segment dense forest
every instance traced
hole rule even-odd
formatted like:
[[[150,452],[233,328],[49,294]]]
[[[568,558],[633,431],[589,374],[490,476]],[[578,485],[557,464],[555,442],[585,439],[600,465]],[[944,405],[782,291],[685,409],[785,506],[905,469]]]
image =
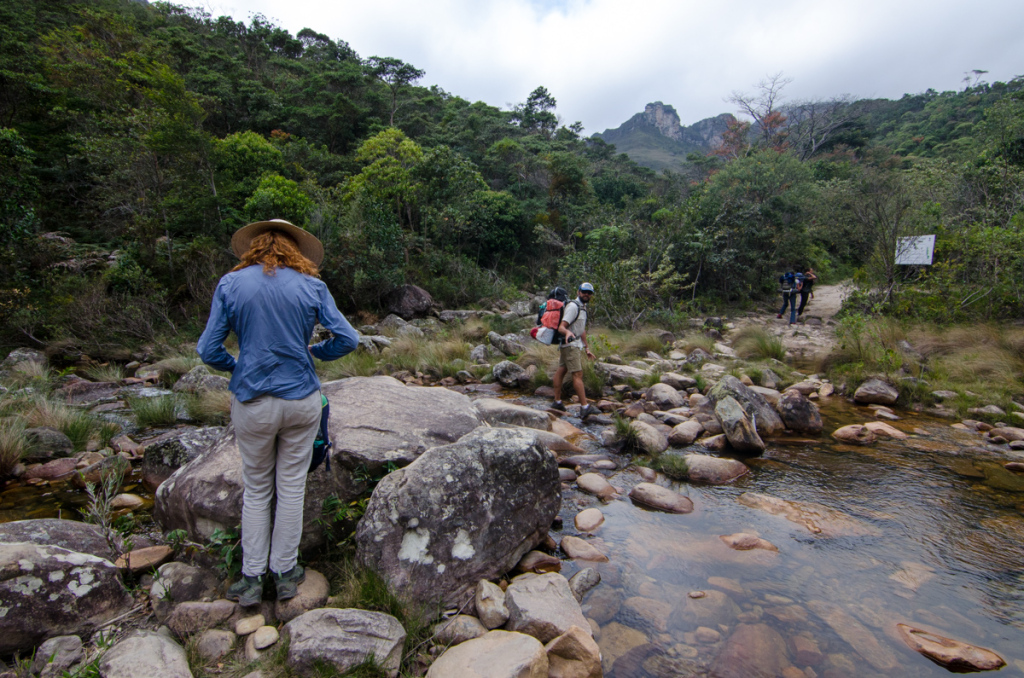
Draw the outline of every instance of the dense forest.
[[[385,294],[404,282],[423,286],[445,307],[473,305],[590,278],[598,287],[595,309],[600,321],[615,326],[674,325],[691,314],[772,296],[780,269],[812,265],[827,281],[851,277],[863,285],[862,308],[941,322],[1022,316],[1024,303],[1024,77],[1004,83],[967,82],[962,91],[908,95],[896,101],[843,99],[784,103],[785,79],[771,76],[747,94],[734,94],[737,111],[754,122],[733,124],[715,154],[692,158],[688,172],[657,174],[558,118],[555,94],[540,86],[508,111],[421,84],[427,76],[413,65],[385,56],[360,57],[344,42],[307,28],[294,35],[257,15],[248,24],[165,3],[149,5],[123,0],[9,0],[0,7],[0,344],[27,345],[129,343],[197,334],[218,278],[234,263],[227,245],[233,231],[250,220],[283,217],[314,232],[325,244],[324,278],[347,313],[379,314]],[[936,265],[910,270],[893,262],[899,236],[936,233]]]

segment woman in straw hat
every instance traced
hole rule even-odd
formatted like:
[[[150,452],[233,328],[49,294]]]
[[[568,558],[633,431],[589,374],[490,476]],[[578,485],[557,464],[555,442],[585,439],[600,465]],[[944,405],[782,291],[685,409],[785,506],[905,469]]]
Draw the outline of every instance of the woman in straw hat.
[[[243,465],[244,489],[242,519],[243,577],[229,588],[227,597],[245,606],[260,603],[269,558],[279,601],[292,598],[306,575],[297,560],[300,539],[306,476],[321,415],[320,384],[311,359],[334,360],[356,349],[358,335],[338,309],[325,284],[316,277],[324,249],[316,237],[286,221],[277,219],[249,224],[233,234],[232,249],[242,262],[220,280],[213,297],[210,317],[196,349],[204,362],[217,369],[230,372],[231,416]],[[308,344],[317,321],[333,333],[334,337],[313,346]],[[231,330],[236,334],[240,351],[237,361],[222,345]],[[270,517],[276,488],[276,507],[272,531]]]

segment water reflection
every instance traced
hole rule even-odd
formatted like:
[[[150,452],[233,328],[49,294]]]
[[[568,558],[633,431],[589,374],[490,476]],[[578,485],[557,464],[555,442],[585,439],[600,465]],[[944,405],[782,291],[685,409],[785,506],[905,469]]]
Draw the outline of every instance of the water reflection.
[[[826,437],[809,446],[773,445],[762,458],[747,460],[753,472],[726,487],[673,486],[695,502],[694,513],[681,516],[645,511],[622,499],[603,506],[588,496],[565,502],[563,517],[568,527],[579,507],[600,506],[607,519],[594,538],[612,561],[599,566],[605,581],[584,600],[584,610],[596,628],[608,678],[679,676],[850,676],[942,676],[948,672],[907,648],[896,634],[896,623],[909,623],[997,651],[1009,663],[1004,673],[1024,673],[1024,482],[1003,468],[999,457],[980,446],[981,437],[951,429],[948,422],[910,414],[893,425],[912,435],[904,441],[882,440],[866,448],[837,444]],[[835,400],[823,409],[828,432],[844,424],[871,421],[871,411]],[[719,537],[741,532],[753,533],[777,546],[779,551],[729,549]],[[809,513],[802,516],[773,515],[757,507],[760,494],[795,502]],[[610,479],[625,488],[639,481],[628,469]]]

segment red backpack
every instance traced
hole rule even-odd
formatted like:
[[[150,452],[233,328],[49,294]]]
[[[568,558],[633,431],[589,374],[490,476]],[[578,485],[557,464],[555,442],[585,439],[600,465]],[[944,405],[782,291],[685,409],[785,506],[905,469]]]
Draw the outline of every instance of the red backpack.
[[[542,343],[550,345],[560,343],[560,336],[557,331],[559,324],[560,324],[565,304],[561,301],[557,299],[548,299],[542,309],[539,320],[539,325],[531,330],[531,336]]]

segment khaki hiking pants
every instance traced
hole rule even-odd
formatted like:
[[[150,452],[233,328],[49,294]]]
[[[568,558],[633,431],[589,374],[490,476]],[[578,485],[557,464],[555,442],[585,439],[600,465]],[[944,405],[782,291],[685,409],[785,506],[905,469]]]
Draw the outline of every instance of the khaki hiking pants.
[[[261,576],[267,571],[269,554],[269,569],[275,573],[286,573],[295,566],[303,527],[303,508],[307,473],[311,459],[313,442],[318,432],[321,412],[321,396],[319,390],[300,400],[287,400],[265,395],[243,403],[232,397],[231,417],[243,463],[244,488],[241,533],[243,556],[242,571],[246,576]],[[276,502],[272,535],[270,517],[276,489]]]

